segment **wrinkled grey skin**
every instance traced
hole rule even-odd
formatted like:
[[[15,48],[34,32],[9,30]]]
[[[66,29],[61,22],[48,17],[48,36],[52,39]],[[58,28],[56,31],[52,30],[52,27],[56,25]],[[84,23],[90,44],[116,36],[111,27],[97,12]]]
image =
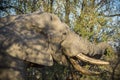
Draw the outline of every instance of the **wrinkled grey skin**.
[[[68,64],[66,59],[66,55],[68,58],[71,57],[75,56],[80,53],[81,53],[92,56],[96,54],[102,54],[106,48],[108,46],[104,43],[101,43],[97,45],[95,45],[80,37],[72,31],[69,28],[65,23],[61,22],[59,18],[56,15],[48,13],[35,13],[31,14],[25,14],[23,15],[11,16],[3,18],[0,19],[0,63],[0,79],[5,80],[15,80],[19,79],[20,80],[24,80],[25,72],[24,67],[25,65],[23,60],[38,64],[48,66],[52,66],[53,64],[53,59],[59,63],[59,64],[66,65]],[[5,63],[5,64],[3,63],[4,61]]]

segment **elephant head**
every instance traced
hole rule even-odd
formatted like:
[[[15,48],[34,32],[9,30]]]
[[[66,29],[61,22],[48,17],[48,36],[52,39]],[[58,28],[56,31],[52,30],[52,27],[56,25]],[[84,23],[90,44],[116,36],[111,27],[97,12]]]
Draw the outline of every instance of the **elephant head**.
[[[50,66],[52,66],[54,62],[53,60],[57,61],[59,64],[64,65],[68,65],[70,60],[70,64],[73,65],[74,68],[84,74],[91,75],[101,74],[98,72],[93,72],[85,69],[80,66],[78,62],[80,60],[93,64],[98,65],[105,65],[109,64],[109,62],[96,59],[88,57],[88,55],[91,56],[93,56],[97,54],[103,54],[105,50],[108,46],[105,42],[100,43],[97,45],[94,44],[83,38],[78,35],[67,26],[67,24],[63,23],[56,15],[49,13],[34,13],[30,14],[26,14],[14,16],[6,17],[0,19],[0,50],[3,50],[8,54],[13,57],[17,58],[41,65]]]

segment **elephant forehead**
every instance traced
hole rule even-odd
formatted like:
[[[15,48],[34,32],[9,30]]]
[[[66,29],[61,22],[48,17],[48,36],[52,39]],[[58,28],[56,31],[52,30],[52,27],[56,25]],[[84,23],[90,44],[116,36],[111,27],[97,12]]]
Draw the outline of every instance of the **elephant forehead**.
[[[62,32],[66,31],[70,28],[67,26],[68,25],[59,21],[54,21],[56,22],[51,22],[49,25],[51,29],[55,31]]]

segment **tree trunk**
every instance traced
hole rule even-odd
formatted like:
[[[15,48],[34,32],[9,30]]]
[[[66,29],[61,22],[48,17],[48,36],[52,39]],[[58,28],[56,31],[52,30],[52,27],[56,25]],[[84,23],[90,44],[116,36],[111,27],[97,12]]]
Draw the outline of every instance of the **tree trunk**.
[[[69,18],[70,12],[70,0],[66,0],[65,9],[65,23],[67,23],[70,27],[70,22]]]

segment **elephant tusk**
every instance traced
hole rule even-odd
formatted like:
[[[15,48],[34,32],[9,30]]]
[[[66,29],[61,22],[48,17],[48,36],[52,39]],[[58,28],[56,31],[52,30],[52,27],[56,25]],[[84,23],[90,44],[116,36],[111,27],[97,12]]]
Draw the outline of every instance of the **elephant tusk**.
[[[89,70],[87,70],[79,65],[77,62],[78,61],[73,60],[75,59],[70,58],[70,61],[75,69],[78,71],[79,71],[84,74],[89,75],[99,75],[101,73],[99,72],[93,72]]]
[[[109,63],[109,62],[96,59],[91,58],[84,55],[84,54],[81,53],[76,56],[76,57],[81,60],[85,62],[88,62],[92,64],[101,65],[108,65]]]

